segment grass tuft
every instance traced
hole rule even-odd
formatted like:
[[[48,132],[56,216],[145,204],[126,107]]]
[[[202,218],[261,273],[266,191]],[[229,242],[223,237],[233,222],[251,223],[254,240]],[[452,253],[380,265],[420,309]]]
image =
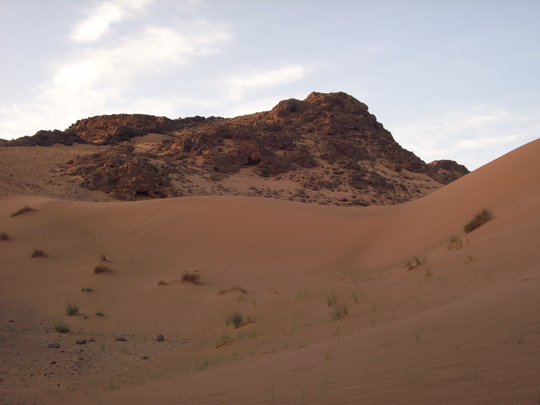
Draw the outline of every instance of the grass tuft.
[[[101,311],[98,311],[96,312],[96,316],[104,317],[104,312],[100,310]]]
[[[45,252],[41,249],[39,248],[35,248],[37,249],[34,249],[31,255],[31,258],[44,257],[46,257],[47,256]]]
[[[337,295],[333,292],[329,293],[326,298],[328,299],[327,300],[328,306],[332,306],[337,304],[338,303],[338,299]]]
[[[55,324],[55,331],[61,333],[68,333],[70,330],[69,326],[66,324],[62,322],[58,322],[60,323]]]
[[[488,222],[489,221],[494,218],[494,214],[490,211],[486,209],[484,209],[478,213],[471,221],[466,224],[465,224],[463,228],[466,233],[469,233]]]
[[[182,282],[190,282],[196,284],[199,282],[200,278],[200,274],[197,272],[192,272],[184,271],[181,278]]]
[[[408,272],[409,271],[419,266],[424,263],[427,259],[428,258],[421,258],[417,256],[414,256],[406,262],[404,263],[403,267],[407,268]]]
[[[168,284],[167,282],[163,280],[159,280],[157,284],[159,286],[169,285]]]
[[[82,289],[81,287],[81,292],[92,292],[93,290],[92,288],[88,287],[83,287]]]
[[[27,206],[25,206],[16,211],[11,214],[11,217],[14,217],[22,214],[27,212],[34,211],[35,211],[35,209],[31,207]]]
[[[232,324],[234,327],[234,329],[238,329],[244,322],[243,315],[239,312],[234,311],[232,314],[228,315],[226,321],[226,325],[228,326]]]
[[[94,274],[99,274],[112,272],[112,271],[109,266],[103,265],[99,265],[94,268]]]
[[[456,250],[460,249],[463,245],[463,243],[460,237],[456,235],[454,235],[450,237],[450,238],[447,245],[448,250]]]
[[[342,318],[347,315],[348,315],[348,308],[346,304],[341,304],[336,306],[335,306],[333,311],[332,312],[332,318],[335,322],[336,321]]]
[[[70,316],[73,316],[78,315],[79,311],[79,307],[77,305],[70,303],[68,303],[66,307],[66,314]]]

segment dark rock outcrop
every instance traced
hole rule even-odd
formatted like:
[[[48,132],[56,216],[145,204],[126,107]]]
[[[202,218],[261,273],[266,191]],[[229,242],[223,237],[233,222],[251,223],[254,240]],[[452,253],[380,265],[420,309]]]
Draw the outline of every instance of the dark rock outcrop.
[[[86,156],[81,156],[68,164],[72,167],[68,170],[68,174],[80,176],[82,180],[82,186],[92,190],[100,190],[122,200],[133,200],[140,195],[155,198],[176,196],[177,194],[172,188],[166,172],[150,161],[150,159],[135,153],[132,145],[128,143],[122,143],[101,152]]]

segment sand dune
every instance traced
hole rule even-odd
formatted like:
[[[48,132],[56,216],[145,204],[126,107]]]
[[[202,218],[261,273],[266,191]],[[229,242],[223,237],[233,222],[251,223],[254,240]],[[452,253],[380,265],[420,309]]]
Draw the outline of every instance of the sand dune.
[[[246,197],[195,197],[122,203],[64,201],[38,197],[19,197],[0,201],[0,228],[10,239],[0,242],[2,401],[30,403],[111,403],[537,403],[540,398],[540,249],[540,143],[537,139],[424,198],[399,206],[351,208],[327,207]],[[461,227],[484,207],[492,211],[496,218],[467,235]],[[226,325],[227,316],[236,311],[251,321],[237,329]],[[199,285],[179,282],[184,271],[197,272],[201,277]],[[67,316],[64,309],[69,302],[80,306],[79,316]],[[424,263],[408,271],[402,264],[415,256]],[[71,326],[68,334],[56,333],[53,325],[61,321]],[[448,242],[455,234],[464,246],[449,251]],[[338,320],[332,319],[340,305],[347,308],[349,314]],[[110,266],[111,273],[93,274],[96,265]],[[36,209],[11,218],[10,214],[23,206]],[[48,257],[29,258],[35,248],[42,248]],[[49,349],[48,343],[60,343],[60,349]],[[164,342],[154,340],[159,333],[166,337]],[[87,339],[85,346],[74,342]]]

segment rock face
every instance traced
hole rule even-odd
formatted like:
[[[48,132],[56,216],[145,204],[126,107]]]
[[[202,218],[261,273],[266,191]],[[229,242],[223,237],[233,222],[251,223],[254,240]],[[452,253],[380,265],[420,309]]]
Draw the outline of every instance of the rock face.
[[[147,158],[134,153],[134,147],[127,142],[108,149],[102,152],[80,157],[67,163],[71,166],[67,174],[80,176],[82,180],[82,186],[92,190],[99,190],[109,194],[120,200],[134,200],[137,196],[160,197],[170,197],[178,195],[172,188],[166,173],[160,173],[161,169],[149,162]]]
[[[18,145],[39,145],[84,143],[101,146],[95,155],[75,158],[66,171],[70,175],[79,176],[82,186],[92,190],[101,190],[119,199],[130,200],[142,195],[153,197],[212,194],[261,196],[325,204],[350,205],[392,204],[405,202],[422,196],[468,173],[465,167],[454,162],[443,160],[427,164],[411,152],[402,148],[363,103],[343,92],[325,94],[313,92],[304,100],[289,99],[280,102],[272,110],[234,118],[194,117],[174,120],[142,114],[100,116],[79,120],[65,131],[41,131],[33,137],[19,140]],[[163,142],[141,145],[133,139],[150,133],[170,135]],[[16,141],[0,144],[6,146]]]
[[[433,169],[434,173],[433,178],[444,184],[447,184],[469,173],[469,170],[464,166],[454,161],[450,160],[440,160],[429,163],[429,166]]]
[[[151,115],[137,114],[117,114],[106,116],[98,116],[79,120],[68,128],[68,131],[74,132],[82,139],[89,142],[103,144],[103,145],[116,144],[129,140],[133,137],[153,133],[167,134],[176,129],[176,125],[174,121],[165,117],[156,117]]]
[[[40,130],[33,136],[26,136],[10,141],[0,143],[1,146],[51,146],[55,144],[61,144],[70,146],[76,143],[84,143],[86,142],[75,133],[70,131],[65,131],[55,130],[51,131],[45,130]]]

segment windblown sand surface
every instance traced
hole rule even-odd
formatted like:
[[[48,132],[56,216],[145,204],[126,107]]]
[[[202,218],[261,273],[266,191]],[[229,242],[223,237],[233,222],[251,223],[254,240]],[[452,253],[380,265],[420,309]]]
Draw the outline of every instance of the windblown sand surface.
[[[195,197],[134,202],[72,202],[39,197],[20,197],[0,200],[0,233],[5,232],[10,240],[0,242],[0,399],[4,403],[74,404],[285,403],[538,404],[540,396],[540,139],[487,165],[418,201],[398,206],[354,208],[327,207],[247,197]],[[467,235],[462,226],[484,207],[492,211],[496,218]],[[245,322],[238,329],[225,323],[232,312],[241,312]],[[199,284],[180,282],[184,270],[200,274]],[[425,262],[409,271],[402,264],[415,256]],[[54,325],[64,321],[72,330],[66,334],[55,333]],[[457,234],[464,246],[449,250],[448,240]],[[79,306],[79,316],[66,316],[68,302]],[[25,205],[36,209],[14,217],[9,216]],[[106,265],[113,271],[94,275],[96,265]],[[349,314],[338,320],[332,319],[336,311],[345,307]],[[35,248],[43,249],[47,257],[30,258]]]

